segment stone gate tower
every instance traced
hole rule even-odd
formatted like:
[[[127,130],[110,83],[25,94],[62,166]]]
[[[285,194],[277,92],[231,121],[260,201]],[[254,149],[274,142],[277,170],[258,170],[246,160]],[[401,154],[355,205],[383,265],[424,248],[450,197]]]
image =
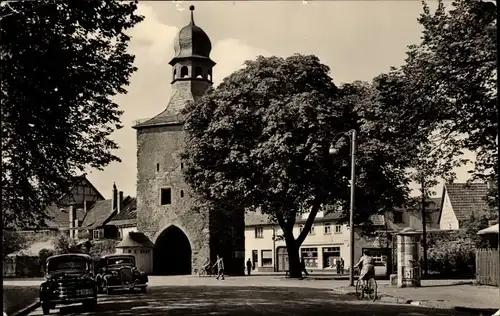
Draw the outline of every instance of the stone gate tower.
[[[242,212],[234,212],[233,219],[222,218],[213,212],[209,214],[200,213],[192,209],[194,198],[189,187],[183,180],[182,170],[184,165],[180,157],[185,145],[184,137],[182,110],[190,102],[195,101],[205,93],[212,85],[212,72],[215,62],[210,59],[211,45],[210,39],[202,29],[195,25],[193,16],[194,6],[190,6],[191,20],[189,24],[181,29],[174,41],[175,56],[170,62],[172,69],[172,95],[164,111],[154,117],[134,126],[137,131],[137,164],[138,168],[137,189],[137,225],[138,231],[145,233],[155,245],[153,253],[153,274],[192,274],[208,257],[213,261],[217,253],[223,255],[227,273],[243,274],[244,258],[240,257],[244,249],[244,216]]]

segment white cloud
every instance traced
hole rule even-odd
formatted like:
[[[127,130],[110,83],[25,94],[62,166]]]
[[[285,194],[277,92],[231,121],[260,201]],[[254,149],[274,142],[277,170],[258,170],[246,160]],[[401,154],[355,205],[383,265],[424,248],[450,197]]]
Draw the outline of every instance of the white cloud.
[[[157,15],[152,8],[153,7],[143,4],[138,4],[138,13],[144,16],[145,18],[142,22],[135,27],[131,29],[129,33],[132,37],[131,44],[131,50],[136,56],[137,64],[152,65],[150,64],[157,65],[172,57],[173,53],[173,41],[178,31],[178,28],[164,24],[159,20]]]
[[[264,49],[253,47],[248,45],[241,40],[229,38],[216,42],[212,50],[211,57],[217,64],[214,68],[213,72],[214,74],[214,81],[217,86],[220,82],[225,78],[235,71],[243,68],[243,63],[248,60],[254,60],[258,55],[269,56],[273,55]]]

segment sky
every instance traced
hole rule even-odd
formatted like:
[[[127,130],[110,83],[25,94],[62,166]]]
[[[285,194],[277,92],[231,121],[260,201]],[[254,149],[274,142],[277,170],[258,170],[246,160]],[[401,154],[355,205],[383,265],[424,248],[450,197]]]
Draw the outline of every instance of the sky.
[[[174,55],[173,40],[179,30],[190,22],[189,5],[195,5],[194,22],[205,31],[211,39],[212,47],[211,58],[217,63],[213,70],[213,80],[216,85],[233,72],[243,67],[243,61],[255,59],[258,55],[287,57],[296,53],[313,54],[331,68],[331,76],[337,85],[358,80],[369,81],[377,75],[388,71],[390,67],[403,64],[407,45],[419,43],[421,28],[417,20],[423,9],[420,1],[227,1],[140,1],[138,6],[140,14],[145,16],[144,20],[129,32],[132,37],[128,51],[136,56],[135,65],[139,69],[133,75],[126,95],[117,96],[115,100],[124,112],[122,120],[125,127],[111,135],[121,148],[114,152],[122,159],[122,163],[111,163],[103,171],[88,170],[88,178],[107,199],[111,197],[113,182],[125,195],[136,196],[137,167],[136,132],[132,127],[136,120],[153,117],[165,109],[171,93],[171,67],[168,63]],[[465,182],[469,177],[467,171],[473,167],[469,166],[457,170],[458,182]],[[441,183],[436,189],[439,197],[442,189]],[[467,153],[467,158],[473,158],[472,153]]]

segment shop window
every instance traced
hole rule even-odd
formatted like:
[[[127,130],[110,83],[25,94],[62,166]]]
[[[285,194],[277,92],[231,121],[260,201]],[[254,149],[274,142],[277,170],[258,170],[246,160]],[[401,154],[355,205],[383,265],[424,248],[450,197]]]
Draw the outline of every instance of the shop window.
[[[316,248],[301,248],[301,257],[304,258],[306,268],[317,268],[318,266],[318,249]]]
[[[261,251],[262,265],[263,267],[270,266],[274,265],[273,264],[272,259],[272,250],[263,250]]]
[[[340,254],[340,247],[326,247],[322,249],[323,253],[323,268],[336,268],[336,263],[338,259],[339,261],[341,257]]]

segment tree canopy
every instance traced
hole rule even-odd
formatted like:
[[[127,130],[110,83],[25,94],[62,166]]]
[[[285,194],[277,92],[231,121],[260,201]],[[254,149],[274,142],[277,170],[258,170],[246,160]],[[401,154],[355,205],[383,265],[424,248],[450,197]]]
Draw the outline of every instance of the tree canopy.
[[[321,63],[316,56],[296,55],[287,58],[261,57],[245,63],[245,67],[229,76],[215,89],[211,90],[197,102],[187,106],[185,126],[187,147],[183,158],[186,162],[185,179],[202,198],[216,203],[260,211],[267,214],[281,226],[288,249],[291,266],[298,262],[298,248],[306,237],[318,211],[329,205],[333,211],[341,207],[347,216],[349,194],[350,164],[349,145],[345,133],[351,129],[359,130],[356,165],[356,222],[366,221],[370,215],[404,204],[408,197],[409,176],[406,170],[413,154],[417,152],[415,143],[401,137],[395,127],[381,119],[381,105],[388,101],[370,84],[359,82],[336,87],[329,75],[329,68]],[[304,213],[310,214],[300,235],[295,238],[293,228],[298,216]],[[332,144],[338,148],[338,154],[330,155],[329,149]]]
[[[0,8],[1,25],[0,68],[2,79],[1,85],[2,135],[2,206],[4,227],[41,226],[46,218],[45,207],[56,202],[69,192],[73,177],[90,167],[100,169],[112,162],[121,160],[112,153],[119,146],[109,137],[113,131],[122,127],[120,120],[121,111],[113,100],[114,95],[125,93],[131,75],[136,69],[133,65],[134,57],[126,52],[130,38],[125,32],[144,18],[136,14],[136,3],[119,1],[75,1],[26,1],[10,2]]]
[[[432,12],[427,4],[423,1],[423,12],[418,20],[423,27],[421,43],[408,46],[407,58],[403,66],[392,71],[391,75],[397,76],[405,87],[403,97],[406,101],[400,108],[399,114],[412,107],[414,114],[407,119],[420,119],[427,116],[427,126],[433,129],[435,133],[437,146],[429,152],[433,161],[445,160],[450,161],[450,157],[459,155],[463,149],[472,150],[476,155],[474,178],[493,178],[496,172],[498,147],[495,142],[498,130],[496,78],[497,74],[496,10],[496,5],[490,2],[467,0],[456,0],[451,3],[451,8],[445,8],[443,1],[439,1],[436,11]],[[465,161],[457,161],[459,165]]]

